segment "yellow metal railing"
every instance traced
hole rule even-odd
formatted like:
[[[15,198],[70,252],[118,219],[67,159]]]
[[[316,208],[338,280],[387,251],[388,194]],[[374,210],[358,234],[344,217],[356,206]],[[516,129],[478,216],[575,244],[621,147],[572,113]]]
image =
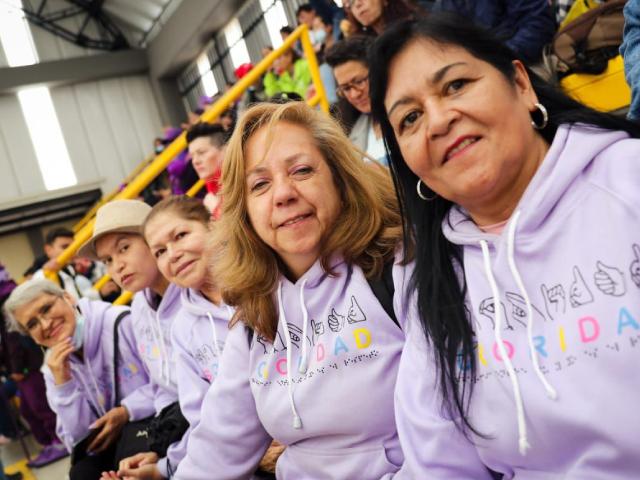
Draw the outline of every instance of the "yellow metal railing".
[[[131,173],[123,180],[119,186],[114,189],[108,194],[104,196],[87,212],[83,218],[74,225],[73,232],[76,233],[94,217],[97,211],[101,206],[115,198],[120,190],[122,185],[128,183],[145,169],[153,159],[153,156],[149,156],[139,163]]]
[[[278,57],[293,47],[296,42],[300,41],[310,69],[312,80],[315,90],[315,95],[307,102],[312,106],[319,105],[322,110],[328,113],[329,105],[324,87],[321,80],[318,62],[309,35],[307,25],[301,25],[286,39],[280,47],[272,52],[259,63],[240,80],[216,102],[201,115],[200,122],[211,122],[218,118],[225,110],[253,84],[258,81]],[[176,156],[186,148],[186,135],[184,131],[120,192],[113,196],[112,200],[134,198],[161,173]],[[92,235],[95,218],[91,218],[76,232],[73,243],[57,257],[56,261],[58,265],[57,269],[45,272],[48,278],[56,279],[56,272],[70,261],[78,250]],[[193,196],[205,185],[201,179],[188,190],[187,195]],[[126,291],[113,303],[118,304],[128,303],[131,298],[131,293]],[[110,280],[107,274],[94,285],[94,289],[99,289]]]

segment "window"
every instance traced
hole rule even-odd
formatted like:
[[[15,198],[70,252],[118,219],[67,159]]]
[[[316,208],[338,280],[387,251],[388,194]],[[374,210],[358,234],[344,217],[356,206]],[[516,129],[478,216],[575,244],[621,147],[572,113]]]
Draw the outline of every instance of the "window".
[[[201,76],[201,80],[206,95],[211,97],[218,93],[219,89],[215,80],[208,57],[206,51],[198,58],[197,63],[198,70]]]
[[[46,189],[53,190],[75,185],[77,180],[51,97],[49,89],[45,87],[33,87],[20,90],[17,95],[28,129]],[[10,67],[14,67],[34,64],[38,62],[37,54],[33,45],[31,34],[23,14],[20,0],[4,0],[0,5],[0,41]]]
[[[230,54],[234,69],[245,63],[250,63],[250,57],[243,38],[243,32],[238,19],[233,19],[224,30],[224,34],[226,39],[227,44],[230,48]]]
[[[260,0],[260,4],[263,12],[264,12],[264,18],[273,48],[277,48],[282,44],[282,40],[280,30],[282,27],[288,25],[288,22],[284,8],[282,4],[281,0]]]

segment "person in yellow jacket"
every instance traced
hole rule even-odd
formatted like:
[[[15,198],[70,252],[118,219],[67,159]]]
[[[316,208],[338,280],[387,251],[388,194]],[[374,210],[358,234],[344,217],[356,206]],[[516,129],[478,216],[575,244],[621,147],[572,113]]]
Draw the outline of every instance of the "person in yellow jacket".
[[[265,75],[263,83],[267,97],[271,97],[279,93],[296,93],[304,99],[308,98],[308,90],[312,83],[311,73],[306,59],[300,59],[294,50],[289,50],[277,59],[274,65],[275,72],[269,72]]]

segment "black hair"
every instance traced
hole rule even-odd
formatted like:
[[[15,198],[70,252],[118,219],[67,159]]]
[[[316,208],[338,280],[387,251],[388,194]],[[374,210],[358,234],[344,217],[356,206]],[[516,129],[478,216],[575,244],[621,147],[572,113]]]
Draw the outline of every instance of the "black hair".
[[[462,249],[445,238],[441,227],[454,203],[439,196],[429,202],[418,199],[415,190],[419,178],[409,168],[403,158],[387,115],[384,103],[389,77],[389,67],[394,58],[415,40],[423,39],[441,44],[461,47],[477,58],[492,65],[510,81],[514,80],[515,71],[513,62],[519,57],[489,32],[460,17],[450,14],[431,14],[428,18],[401,22],[391,27],[378,38],[369,52],[370,66],[370,92],[373,117],[380,122],[402,213],[405,242],[410,241],[415,245],[415,268],[411,285],[417,292],[419,316],[427,341],[433,350],[442,404],[453,418],[460,418],[459,426],[467,436],[470,430],[480,435],[469,422],[467,414],[477,362],[474,352],[474,335],[469,312],[465,310],[466,283],[463,274]],[[621,130],[636,138],[640,136],[640,126],[616,116],[595,111],[573,100],[526,68],[538,101],[548,109],[549,118],[548,125],[538,132],[550,145],[560,124],[581,123],[608,130]],[[425,195],[432,195],[428,188],[423,188]],[[459,365],[464,365],[464,373],[459,373]]]
[[[358,35],[354,35],[336,43],[325,53],[325,61],[330,67],[334,68],[351,61],[356,61],[362,63],[368,68],[369,64],[367,54],[373,43],[374,39],[370,36]]]
[[[48,245],[53,245],[53,244],[57,238],[69,238],[74,239],[74,232],[66,228],[57,228],[50,230],[47,234],[45,238],[45,244]]]
[[[281,27],[280,32],[281,34],[285,34],[289,35],[293,33],[294,29],[291,27],[287,25]]]
[[[194,140],[201,137],[208,137],[212,145],[213,145],[219,148],[226,144],[228,139],[228,134],[220,124],[216,123],[211,123],[201,122],[195,124],[187,131],[186,136],[187,145],[189,144]]]
[[[296,11],[296,18],[303,12],[312,13],[310,12],[315,12],[315,10],[311,4],[307,3],[299,6]]]

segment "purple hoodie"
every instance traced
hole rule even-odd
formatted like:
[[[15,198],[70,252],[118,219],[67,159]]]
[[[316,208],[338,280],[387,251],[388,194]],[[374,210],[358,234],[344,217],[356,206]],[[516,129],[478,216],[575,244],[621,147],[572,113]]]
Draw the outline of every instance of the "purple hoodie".
[[[173,360],[170,333],[173,322],[180,310],[180,287],[171,283],[157,306],[153,304],[153,294],[147,289],[136,294],[131,307],[138,349],[138,353],[145,363],[150,375],[151,381],[145,388],[143,394],[151,400],[156,414],[160,413],[165,407],[178,401],[177,382],[177,374]],[[174,468],[182,457],[182,442],[178,442],[171,445],[168,450],[167,455],[158,462],[158,469],[165,478],[169,477],[168,461]]]
[[[191,289],[183,289],[181,293],[181,309],[171,329],[171,337],[174,361],[177,372],[177,386],[181,411],[191,426],[180,443],[180,450],[172,459],[172,466],[176,468],[178,462],[186,455],[188,438],[191,432],[199,423],[202,404],[207,391],[217,376],[223,347],[229,329],[228,324],[233,314],[233,309],[225,305],[217,306],[209,301],[198,292]]]
[[[420,327],[411,322],[401,363],[396,395],[397,422],[408,469],[416,478],[428,471],[432,478],[487,478],[486,466],[510,479],[604,479],[637,478],[640,467],[640,415],[634,413],[640,401],[640,274],[640,160],[640,140],[627,138],[627,134],[577,126],[563,126],[501,235],[485,234],[458,208],[452,209],[442,226],[447,239],[463,247],[465,276],[468,288],[467,305],[471,313],[477,344],[477,370],[469,413],[471,424],[487,438],[472,436],[473,444],[460,435],[451,421],[441,416],[439,398],[432,396],[438,381]]]
[[[176,477],[183,480],[208,479],[241,479],[250,477],[273,438],[288,447],[277,462],[277,477],[282,480],[324,478],[371,480],[391,477],[404,463],[393,414],[393,393],[400,354],[404,340],[404,333],[385,312],[371,290],[360,268],[335,261],[336,278],[328,276],[317,261],[307,273],[294,284],[282,276],[278,293],[274,299],[280,310],[278,330],[274,344],[259,336],[251,336],[243,324],[235,325],[228,334],[219,375],[205,397],[201,422],[190,437],[187,456],[180,465]],[[396,265],[393,272],[396,291],[394,306],[398,313],[401,309],[399,291],[403,291],[404,267]]]
[[[115,406],[114,373],[114,326],[116,318],[123,312],[127,312],[129,307],[119,307],[100,301],[81,299],[78,304],[80,310],[85,319],[83,341],[83,361],[73,354],[70,358],[72,379],[61,385],[55,385],[52,373],[46,364],[42,367],[45,379],[47,400],[57,416],[56,432],[69,451],[88,435],[90,425]],[[119,324],[118,346],[120,353],[118,378],[122,405],[126,407],[132,420],[146,417],[154,413],[153,407],[140,392],[149,381],[146,369],[137,354],[132,315],[126,315]]]

